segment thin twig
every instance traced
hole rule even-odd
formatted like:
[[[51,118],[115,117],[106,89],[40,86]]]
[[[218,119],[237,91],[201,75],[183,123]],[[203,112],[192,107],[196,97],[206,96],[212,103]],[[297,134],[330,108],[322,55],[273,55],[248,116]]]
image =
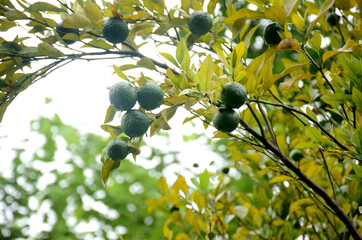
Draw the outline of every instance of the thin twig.
[[[328,166],[324,155],[322,150],[320,148],[319,151],[322,157],[327,173],[329,180],[330,181],[333,192],[333,196],[336,202],[337,202],[337,199],[334,185],[333,180],[331,176],[331,174]]]
[[[292,107],[290,107],[286,105],[273,102],[266,101],[262,100],[251,100],[249,101],[255,102],[259,102],[265,104],[281,107],[292,111],[300,114],[307,118],[308,118],[308,120],[312,122],[325,134],[342,149],[346,151],[349,151],[349,149],[341,143],[332,135],[322,126],[321,127],[320,123],[315,120],[308,115],[301,111]]]

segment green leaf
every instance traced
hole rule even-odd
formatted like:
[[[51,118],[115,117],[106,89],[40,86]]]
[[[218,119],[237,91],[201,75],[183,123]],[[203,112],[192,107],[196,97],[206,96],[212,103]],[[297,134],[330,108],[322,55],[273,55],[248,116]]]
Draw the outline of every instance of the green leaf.
[[[100,39],[96,39],[94,40],[93,40],[82,46],[82,48],[95,48],[92,46],[99,47],[105,49],[111,49],[114,47],[105,41]]]
[[[112,171],[120,167],[120,161],[114,161],[108,158],[107,159],[104,163],[102,167],[101,174],[104,186],[106,187],[108,179]]]
[[[321,36],[319,32],[317,30],[314,34],[313,39],[309,39],[308,42],[309,44],[315,52],[319,53],[321,45]]]
[[[138,148],[132,145],[128,145],[128,149],[129,153],[130,153],[134,155],[139,155],[141,152],[142,151]]]
[[[115,72],[119,77],[124,79],[128,81],[128,77],[124,74],[121,68],[116,66],[117,65],[113,65],[113,68]]]
[[[171,54],[167,53],[160,52],[161,57],[162,56],[169,61],[174,65],[177,67],[179,66],[179,65],[176,60]]]
[[[200,186],[200,190],[204,193],[206,194],[208,191],[210,184],[210,177],[209,173],[206,168],[203,173],[199,175]]]
[[[293,148],[298,149],[302,149],[313,148],[311,149],[315,148],[319,148],[317,147],[319,146],[313,143],[307,142],[302,142],[300,143],[299,143]]]
[[[154,63],[150,58],[146,57],[145,57],[141,59],[137,62],[137,65],[140,67],[146,68],[152,70],[156,70],[156,67]]]
[[[62,52],[51,45],[47,43],[43,42],[38,45],[38,50],[40,54],[45,55],[51,57],[60,57],[64,55]]]
[[[44,2],[35,2],[37,3],[32,4],[26,9],[23,11],[28,12],[38,12],[43,11],[60,12],[68,12],[65,9],[59,8],[51,4]]]
[[[122,133],[122,131],[121,127],[117,126],[113,126],[108,124],[102,124],[101,127],[103,130],[111,134],[113,138],[118,138],[116,137]]]
[[[65,18],[63,23],[63,27],[68,28],[81,28],[90,27],[92,24],[90,20],[85,16],[79,13],[75,13],[69,15]]]
[[[357,146],[357,147],[360,151],[361,153],[362,147],[362,128],[360,125],[355,132],[354,139],[354,141]]]
[[[319,22],[320,18],[324,16],[327,11],[333,6],[334,2],[334,0],[326,0],[322,5],[317,16],[309,26],[305,35],[304,34],[305,39],[313,29],[318,22]]]
[[[7,19],[11,21],[23,19],[27,19],[28,17],[27,15],[22,12],[21,12],[17,10],[11,10],[4,13],[4,14]]]
[[[333,105],[338,105],[346,102],[347,101],[352,101],[352,96],[350,95],[345,94],[341,93],[332,93],[325,95],[321,97],[322,100],[327,103]]]
[[[313,119],[314,120],[318,122],[318,120],[316,115],[312,110],[311,111],[309,107],[307,107],[306,110],[307,115]]]
[[[353,88],[352,91],[352,101],[361,112],[362,110],[362,92],[355,88]]]
[[[16,26],[16,23],[12,21],[8,21],[7,19],[0,19],[0,31],[4,31],[4,32],[11,28]]]
[[[358,165],[354,163],[352,163],[353,169],[358,177],[361,178],[362,178],[362,166]]]
[[[111,122],[114,118],[114,117],[117,112],[116,108],[111,105],[110,105],[107,110],[106,115],[104,122],[105,123]]]
[[[161,35],[165,34],[172,26],[168,22],[161,24],[154,32],[154,34]]]
[[[7,108],[11,102],[11,100],[7,100],[9,101],[6,101],[0,105],[0,123],[2,122],[3,118],[4,115]]]
[[[306,128],[306,132],[309,137],[315,142],[319,144],[323,144],[323,140],[321,132],[317,129],[316,128],[307,126]]]
[[[167,22],[173,27],[182,27],[186,25],[187,25],[188,20],[184,18],[173,18],[169,21]]]
[[[190,56],[187,48],[186,43],[184,38],[182,38],[179,43],[176,50],[176,58],[177,60],[181,65],[184,71],[186,71],[189,69],[190,63]]]

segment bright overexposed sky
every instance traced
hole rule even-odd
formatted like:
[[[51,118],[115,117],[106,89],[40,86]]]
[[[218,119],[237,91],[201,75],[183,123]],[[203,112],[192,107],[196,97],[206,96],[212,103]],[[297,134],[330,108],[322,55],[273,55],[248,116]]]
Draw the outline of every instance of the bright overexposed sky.
[[[59,69],[34,84],[18,95],[8,108],[0,125],[0,157],[2,162],[0,169],[5,172],[14,156],[12,148],[25,148],[29,153],[34,151],[43,144],[40,138],[30,131],[30,121],[42,116],[52,117],[56,112],[65,123],[73,126],[84,132],[90,132],[109,137],[100,127],[103,122],[106,111],[109,104],[107,87],[118,81],[122,81],[113,71],[112,65],[114,64],[118,66],[129,63],[129,59],[115,59],[111,60],[86,61],[78,60]],[[201,121],[196,121],[197,127],[193,128],[190,123],[182,125],[183,118],[190,115],[184,110],[180,108],[170,123],[172,130],[169,131],[171,138],[170,144],[166,144],[161,137],[146,137],[144,141],[149,145],[180,152],[180,157],[183,167],[192,168],[193,163],[197,163],[201,166],[194,171],[201,172],[208,166],[211,161],[220,162],[220,158],[201,142],[196,141],[184,143],[182,139],[183,135],[189,135],[195,131],[201,134],[204,130]],[[153,46],[144,46],[140,51],[145,55],[155,58],[160,51],[167,52],[174,55],[174,49],[167,49],[164,45],[162,49],[158,49]],[[14,28],[2,37],[9,41],[13,40],[17,34],[20,38],[24,33],[19,32]],[[142,155],[148,153],[146,148],[136,162],[150,169],[156,162],[142,160]],[[180,173],[182,167],[174,166],[169,168],[166,173]],[[163,80],[159,74],[148,72],[149,76]],[[41,62],[33,65],[35,70],[47,63]],[[214,129],[205,132],[211,138]],[[46,98],[51,98],[52,102],[47,105],[45,101]],[[76,43],[70,46],[76,48],[82,44]],[[142,70],[138,69],[134,74],[139,76]],[[175,174],[169,174],[171,180],[175,178]]]

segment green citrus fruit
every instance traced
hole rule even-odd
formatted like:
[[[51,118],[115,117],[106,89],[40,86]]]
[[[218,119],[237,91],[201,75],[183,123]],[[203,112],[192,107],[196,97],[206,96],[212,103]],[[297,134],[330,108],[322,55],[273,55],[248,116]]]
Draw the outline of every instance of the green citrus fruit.
[[[136,89],[130,84],[126,82],[118,82],[112,86],[109,92],[109,98],[111,105],[113,105],[117,110],[122,111],[127,111],[131,109],[135,104],[137,100],[137,96]]]
[[[339,20],[339,16],[334,13],[335,12],[331,12],[326,15],[326,19],[329,25],[332,26],[336,26],[338,24]]]
[[[247,98],[247,94],[246,90],[242,84],[235,82],[229,82],[223,86],[221,93],[221,99],[225,106],[231,108],[238,108],[242,106],[245,102]]]
[[[220,109],[219,112],[214,114],[212,121],[216,129],[222,132],[226,132],[226,133],[234,131],[237,127],[239,122],[239,118],[237,113],[232,109],[228,108],[224,109]]]
[[[128,146],[126,142],[122,140],[118,139],[112,139],[112,140],[108,142],[106,149],[107,154],[109,158],[115,161],[119,161],[125,159],[129,152],[128,151]]]
[[[267,44],[272,45],[278,44],[281,40],[280,36],[279,36],[278,32],[283,32],[284,30],[284,29],[279,23],[273,22],[272,22],[265,27],[263,35],[264,39],[264,40]]]
[[[200,36],[206,34],[211,29],[213,25],[211,16],[207,13],[202,11],[194,11],[190,16],[188,22],[188,26],[191,33],[197,36]]]
[[[128,111],[122,116],[121,123],[121,128],[125,134],[126,134],[130,137],[139,137],[146,133],[150,125],[150,121],[146,114],[139,110],[135,110],[133,109]]]
[[[118,17],[111,17],[113,18],[109,18],[104,22],[102,31],[104,38],[108,41],[112,43],[119,43],[123,42],[127,39],[129,32],[129,30],[126,22],[120,18]]]
[[[56,27],[56,31],[59,35],[61,38],[67,34],[70,33],[77,34],[75,35],[79,36],[79,30],[74,28],[67,28],[63,27],[63,21],[59,23],[58,24]],[[64,42],[68,45],[75,43],[75,41],[73,40],[67,39],[63,39]]]
[[[138,88],[137,93],[137,100],[141,107],[147,110],[152,110],[158,108],[163,102],[163,96],[164,98],[163,92],[161,87],[155,83],[151,82],[146,82]]]
[[[222,170],[222,173],[227,174],[229,173],[230,168],[229,167],[226,167],[222,168],[221,172]]]
[[[290,152],[289,157],[292,159],[296,161],[300,161],[303,157],[303,154],[301,150],[297,149],[294,149]]]

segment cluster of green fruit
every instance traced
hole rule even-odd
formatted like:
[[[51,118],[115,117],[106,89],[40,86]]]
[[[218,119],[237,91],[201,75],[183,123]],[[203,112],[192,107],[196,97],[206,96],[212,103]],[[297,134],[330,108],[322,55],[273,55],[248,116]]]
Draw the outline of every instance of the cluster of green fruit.
[[[124,82],[118,82],[112,86],[109,92],[109,99],[112,106],[119,111],[126,111],[121,118],[121,131],[131,138],[143,136],[146,133],[150,125],[150,120],[143,110],[136,109],[132,109],[135,105],[137,101],[143,109],[149,111],[158,108],[163,102],[163,97],[164,97],[162,88],[154,82],[147,82],[142,85],[136,90],[130,83]],[[109,158],[116,161],[124,159],[128,154],[128,147],[126,141],[119,139],[112,139],[107,145],[106,151]]]
[[[103,25],[102,32],[104,38],[108,41],[115,44],[124,42],[127,38],[129,34],[129,29],[125,21],[119,17],[112,17],[106,19]],[[207,13],[202,11],[194,11],[190,16],[188,22],[188,26],[191,33],[197,36],[205,35],[211,29],[213,25],[211,16]],[[56,26],[56,31],[62,39],[67,33],[68,34],[74,34],[79,37],[80,33],[78,29],[74,28],[67,28],[63,26],[63,21]],[[64,39],[62,40],[68,45],[72,44],[76,41],[69,39]]]
[[[212,121],[215,128],[222,132],[228,133],[234,131],[238,127],[239,121],[239,117],[237,113],[233,108],[240,108],[245,102],[247,98],[247,92],[243,85],[239,83],[235,82],[229,82],[222,87],[221,94],[221,100],[225,106],[225,108],[221,108],[213,117]]]

